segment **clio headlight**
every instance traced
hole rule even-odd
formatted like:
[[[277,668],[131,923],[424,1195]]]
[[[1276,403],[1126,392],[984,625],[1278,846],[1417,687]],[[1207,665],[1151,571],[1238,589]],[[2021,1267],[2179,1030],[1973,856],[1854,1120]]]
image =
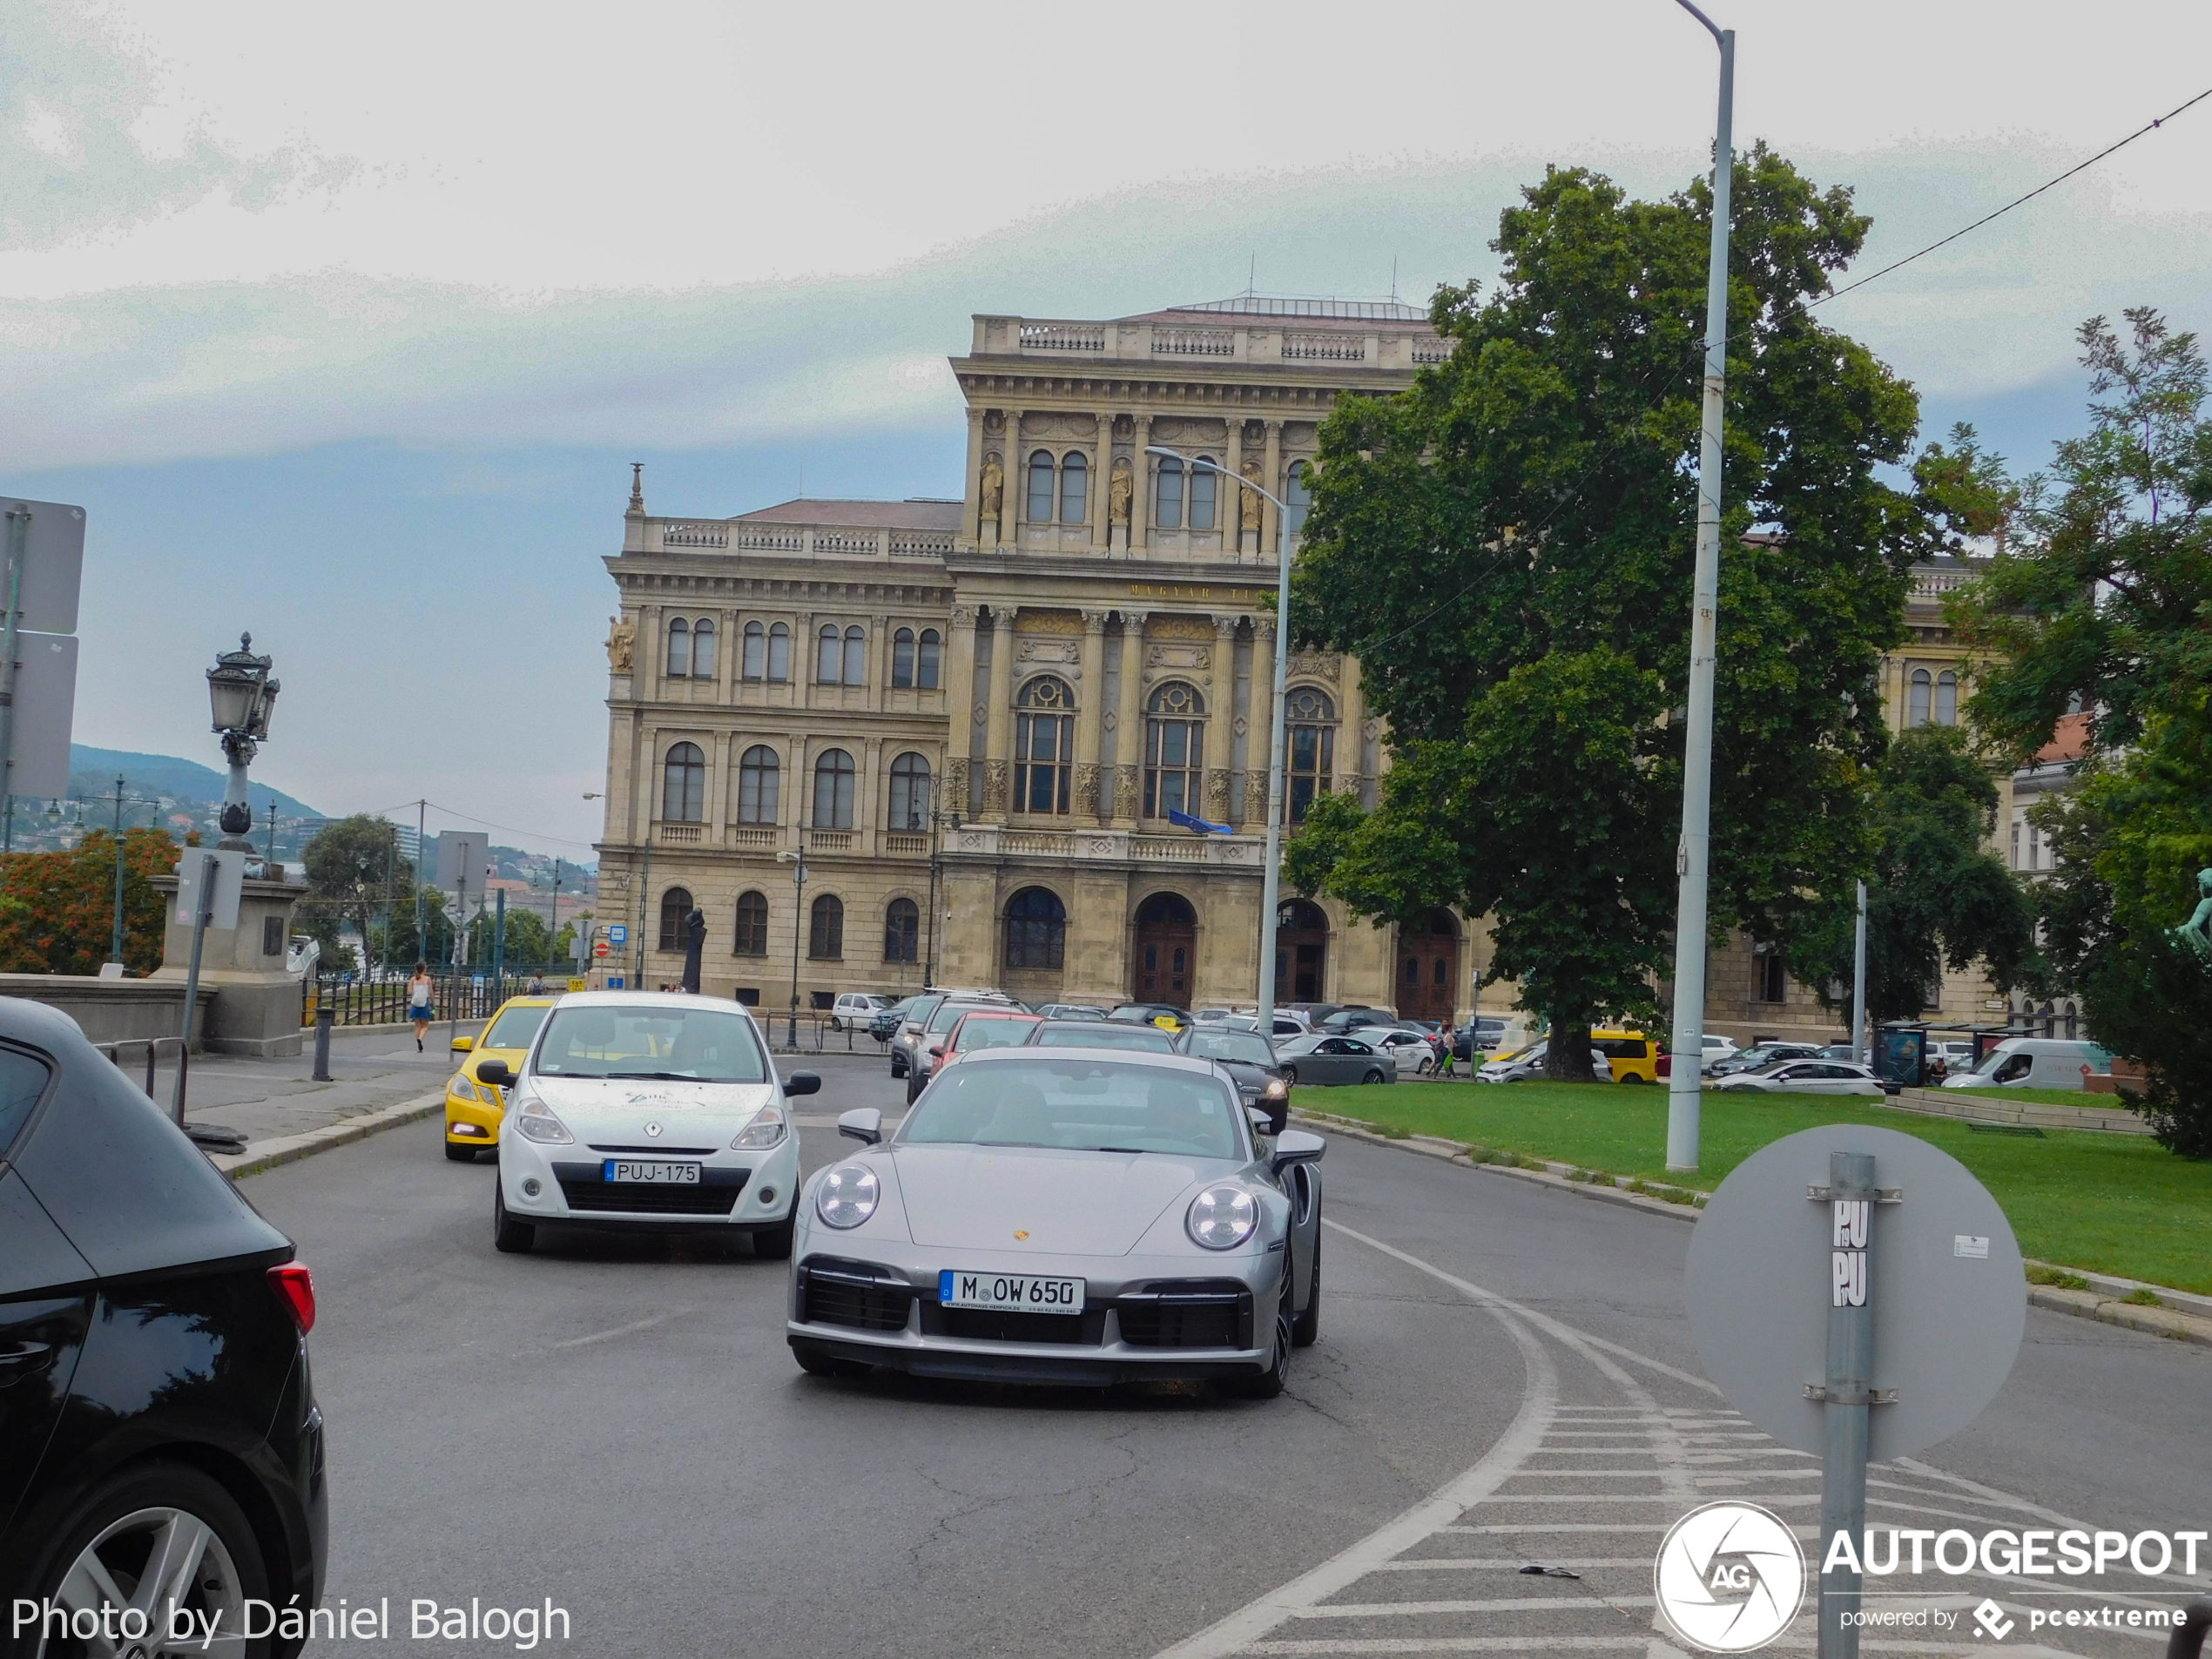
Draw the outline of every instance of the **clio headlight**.
[[[819,1218],[829,1227],[845,1231],[860,1225],[873,1214],[880,1198],[880,1183],[873,1170],[851,1164],[834,1167],[826,1175],[817,1190],[816,1207]]]
[[[1186,1230],[1194,1242],[1209,1250],[1228,1250],[1244,1243],[1251,1236],[1258,1219],[1258,1202],[1248,1190],[1234,1184],[1223,1184],[1206,1188],[1193,1199],[1186,1216]]]
[[[766,1150],[780,1144],[787,1132],[787,1121],[782,1108],[773,1103],[765,1105],[732,1142],[732,1150]]]
[[[543,1101],[532,1096],[516,1116],[514,1121],[518,1132],[533,1142],[546,1144],[571,1144],[575,1137]]]

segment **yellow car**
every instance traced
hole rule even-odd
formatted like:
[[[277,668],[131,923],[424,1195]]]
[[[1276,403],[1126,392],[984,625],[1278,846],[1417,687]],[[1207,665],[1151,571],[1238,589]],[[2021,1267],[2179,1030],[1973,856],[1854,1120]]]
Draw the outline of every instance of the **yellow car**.
[[[1640,1031],[1628,1028],[1594,1028],[1590,1035],[1592,1047],[1607,1056],[1615,1082],[1656,1084],[1659,1080],[1658,1063],[1659,1044]]]
[[[494,1146],[505,1109],[504,1090],[476,1081],[475,1069],[487,1060],[503,1061],[513,1071],[520,1069],[528,1049],[556,999],[550,996],[527,996],[507,999],[477,1038],[455,1037],[453,1050],[469,1056],[448,1082],[445,1105],[447,1158],[458,1162],[473,1162],[478,1150]]]

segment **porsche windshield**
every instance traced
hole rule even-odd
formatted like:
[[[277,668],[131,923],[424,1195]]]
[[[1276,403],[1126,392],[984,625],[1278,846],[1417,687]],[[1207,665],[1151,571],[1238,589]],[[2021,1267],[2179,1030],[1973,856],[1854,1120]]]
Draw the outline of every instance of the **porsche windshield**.
[[[956,1068],[932,1086],[908,1115],[896,1138],[900,1144],[960,1144],[1165,1154],[1224,1159],[1243,1157],[1235,1104],[1221,1082],[1191,1072],[1094,1060],[1040,1057],[1028,1062],[985,1062]]]
[[[531,1068],[536,1074],[549,1076],[758,1083],[768,1081],[767,1064],[749,1021],[741,1015],[710,1008],[678,1008],[658,1004],[636,1008],[567,1004],[554,1009]]]

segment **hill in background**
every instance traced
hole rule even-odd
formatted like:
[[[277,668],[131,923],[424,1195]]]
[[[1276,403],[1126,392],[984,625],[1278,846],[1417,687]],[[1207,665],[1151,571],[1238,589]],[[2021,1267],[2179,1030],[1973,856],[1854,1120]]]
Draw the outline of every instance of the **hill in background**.
[[[71,749],[71,792],[90,802],[112,789],[118,772],[125,778],[127,792],[138,795],[166,795],[181,803],[220,803],[225,793],[226,774],[215,768],[177,757],[113,750],[72,743]],[[275,803],[280,819],[320,818],[325,815],[280,790],[272,789],[249,773],[249,799],[258,819],[265,820],[269,804]]]

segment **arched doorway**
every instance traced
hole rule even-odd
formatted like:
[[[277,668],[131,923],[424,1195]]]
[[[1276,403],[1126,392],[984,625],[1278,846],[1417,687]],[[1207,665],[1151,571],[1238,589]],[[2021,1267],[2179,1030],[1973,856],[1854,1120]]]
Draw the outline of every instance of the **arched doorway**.
[[[1145,900],[1137,909],[1133,997],[1135,1001],[1163,1002],[1188,1008],[1195,983],[1196,915],[1191,905],[1179,895],[1163,892]]]
[[[1447,909],[1440,908],[1400,927],[1395,1004],[1401,1018],[1448,1022],[1454,1016],[1456,1003],[1460,936],[1459,920]]]
[[[1316,905],[1305,900],[1291,900],[1278,906],[1276,951],[1276,984],[1274,999],[1277,1003],[1308,1003],[1324,1001],[1328,933],[1326,914]]]

